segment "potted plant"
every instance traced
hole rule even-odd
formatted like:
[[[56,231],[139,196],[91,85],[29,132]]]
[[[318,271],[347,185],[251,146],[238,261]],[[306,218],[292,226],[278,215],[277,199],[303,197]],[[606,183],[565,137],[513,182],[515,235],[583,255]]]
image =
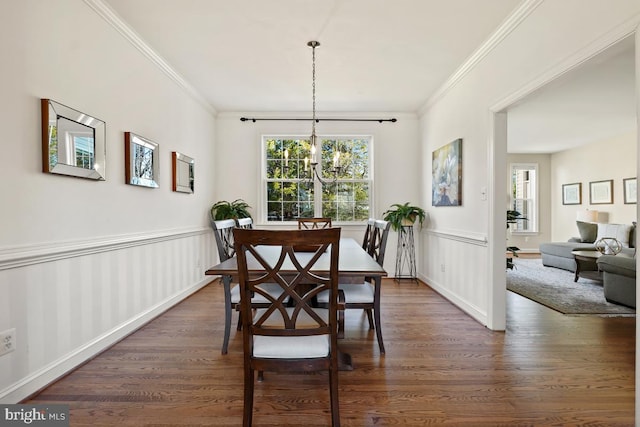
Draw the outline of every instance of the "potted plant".
[[[527,218],[523,217],[521,213],[517,211],[513,210],[507,210],[507,218],[506,225],[508,230],[510,225],[510,224],[514,224],[521,220],[527,220]],[[518,257],[518,252],[520,248],[513,246],[507,246],[507,250],[511,255],[506,257],[506,266],[509,270],[514,268],[513,257]]]
[[[383,213],[383,219],[390,222],[392,227],[396,231],[401,231],[403,226],[413,225],[417,219],[421,228],[426,216],[426,211],[419,207],[411,205],[408,203],[401,204],[397,203],[392,205],[391,208]]]
[[[210,218],[214,221],[228,219],[251,218],[251,216],[248,210],[250,207],[243,199],[237,199],[231,202],[223,200],[216,203],[210,208]]]

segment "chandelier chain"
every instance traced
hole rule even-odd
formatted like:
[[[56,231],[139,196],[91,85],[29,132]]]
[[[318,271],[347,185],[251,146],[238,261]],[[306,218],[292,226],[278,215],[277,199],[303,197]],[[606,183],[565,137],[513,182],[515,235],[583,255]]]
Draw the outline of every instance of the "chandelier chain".
[[[315,53],[315,49],[316,45],[314,43],[312,46],[312,119],[312,135],[315,136],[316,112],[316,74]],[[314,141],[312,141],[315,145],[315,137]]]

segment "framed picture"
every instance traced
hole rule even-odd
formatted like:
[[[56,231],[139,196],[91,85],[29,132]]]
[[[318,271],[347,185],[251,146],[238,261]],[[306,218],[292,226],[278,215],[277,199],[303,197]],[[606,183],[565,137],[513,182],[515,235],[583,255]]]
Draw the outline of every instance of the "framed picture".
[[[590,182],[590,204],[613,204],[613,180],[604,180],[600,181]]]
[[[462,139],[456,139],[450,143],[432,152],[432,206],[462,206]]]
[[[146,138],[131,132],[125,132],[125,183],[127,184],[153,188],[158,188],[159,160],[159,155],[158,144]]]
[[[582,200],[581,183],[573,183],[571,184],[566,184],[562,185],[562,205],[577,205],[582,204]]]
[[[106,123],[83,112],[74,109],[49,99],[41,99],[42,145],[42,169],[44,173],[64,175],[102,181],[106,180]]]
[[[194,193],[194,159],[178,152],[172,152],[172,169],[173,175],[172,186],[173,192]]]
[[[637,204],[637,178],[626,178],[628,179],[623,179],[624,199],[625,204]]]

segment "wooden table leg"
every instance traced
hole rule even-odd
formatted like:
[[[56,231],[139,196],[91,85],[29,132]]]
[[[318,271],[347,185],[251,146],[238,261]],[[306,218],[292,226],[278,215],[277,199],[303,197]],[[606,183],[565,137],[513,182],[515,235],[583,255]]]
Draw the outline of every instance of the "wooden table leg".
[[[377,339],[380,351],[381,354],[385,354],[385,350],[382,336],[381,327],[381,318],[380,307],[381,291],[382,277],[374,277],[374,319]]]
[[[223,341],[222,350],[222,355],[227,354],[230,334],[231,324],[232,309],[231,304],[231,294],[230,290],[231,280],[231,276],[223,276],[222,278],[224,290],[225,300],[224,302],[225,306],[225,324]]]

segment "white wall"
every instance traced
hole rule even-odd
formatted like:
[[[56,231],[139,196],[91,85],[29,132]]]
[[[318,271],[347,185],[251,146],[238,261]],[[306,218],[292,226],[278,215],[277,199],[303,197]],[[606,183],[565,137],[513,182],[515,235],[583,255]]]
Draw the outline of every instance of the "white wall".
[[[203,270],[216,261],[206,214],[214,195],[214,114],[160,70],[82,0],[22,0],[3,7],[3,24],[0,28],[0,81],[3,166],[0,170],[1,215],[0,228],[0,331],[16,328],[17,350],[0,357],[0,402],[16,402],[115,341],[208,282]],[[49,98],[104,120],[107,125],[107,181],[101,182],[41,173],[40,98]],[[124,184],[124,131],[132,131],[159,143],[160,154],[159,190]],[[195,158],[195,195],[171,192],[171,154],[175,150]]]
[[[552,241],[566,241],[569,237],[579,236],[576,225],[576,212],[586,210],[598,210],[601,222],[629,224],[636,219],[636,204],[624,204],[623,185],[623,179],[636,177],[636,162],[637,154],[636,131],[603,141],[596,142],[577,149],[568,150],[552,155],[551,160],[552,228]],[[591,205],[589,195],[589,183],[593,181],[599,181],[613,179],[613,204],[605,204]],[[581,183],[582,191],[582,205],[562,205],[562,184]]]
[[[422,170],[430,168],[430,163],[423,164],[419,155],[417,116],[410,114],[387,113],[350,114],[318,112],[317,117],[346,118],[398,118],[396,123],[382,122],[339,122],[321,121],[317,124],[316,131],[318,135],[373,135],[374,210],[371,214],[379,219],[392,203],[419,202]],[[252,208],[252,212],[259,222],[258,213],[262,201],[261,164],[261,135],[311,134],[311,124],[307,121],[240,121],[240,117],[281,118],[301,117],[308,118],[308,114],[271,112],[267,113],[219,113],[216,123],[216,182],[222,183],[218,189],[219,199],[226,200],[244,199]],[[397,234],[393,231],[389,237],[384,266],[391,276],[394,271]],[[364,222],[362,226],[343,225],[343,236],[361,239],[364,229]],[[266,228],[275,226],[262,223]]]
[[[640,3],[627,1],[578,0],[552,1],[526,1],[524,19],[508,21],[514,25],[477,64],[427,105],[421,118],[422,159],[424,163],[430,162],[432,151],[456,138],[463,138],[463,207],[431,209],[431,228],[425,235],[421,274],[423,279],[466,311],[491,328],[504,329],[504,243],[505,239],[504,218],[506,170],[506,135],[498,125],[507,126],[502,117],[493,115],[493,111],[502,109],[589,56],[608,43],[633,31],[638,23]],[[427,172],[423,177],[423,204],[430,205],[431,176]],[[488,199],[484,201],[480,191],[485,187],[489,189]]]

